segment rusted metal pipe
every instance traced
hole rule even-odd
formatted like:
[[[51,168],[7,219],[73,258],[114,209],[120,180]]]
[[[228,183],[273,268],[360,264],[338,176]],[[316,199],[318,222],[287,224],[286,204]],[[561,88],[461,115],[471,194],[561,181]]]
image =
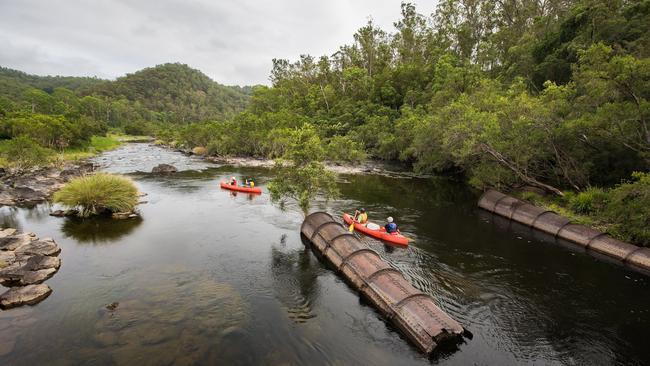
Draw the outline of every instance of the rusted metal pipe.
[[[486,210],[545,232],[555,237],[567,240],[587,249],[607,256],[616,259],[634,269],[646,274],[650,274],[650,248],[643,248],[617,240],[597,230],[581,225],[571,224],[570,220],[551,211],[540,208],[528,203],[494,190],[488,190],[479,199],[478,206]]]
[[[357,290],[363,295],[389,320],[399,329],[424,353],[431,353],[438,345],[451,343],[456,344],[461,341],[464,330],[462,326],[439,308],[435,303],[432,297],[418,290],[409,283],[400,272],[392,267],[382,259],[380,255],[363,243],[330,215],[324,212],[315,212],[306,217],[301,227],[301,232],[312,244],[312,248],[329,261],[349,282]]]

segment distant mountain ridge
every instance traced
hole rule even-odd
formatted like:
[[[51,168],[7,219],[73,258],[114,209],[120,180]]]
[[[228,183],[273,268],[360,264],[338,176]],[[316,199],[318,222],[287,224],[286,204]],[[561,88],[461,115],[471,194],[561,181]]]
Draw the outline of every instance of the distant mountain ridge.
[[[185,123],[227,118],[243,110],[249,102],[252,87],[226,86],[216,82],[200,71],[180,63],[166,63],[128,74],[113,81],[92,77],[40,76],[27,74],[21,71],[0,67],[0,94],[15,100],[19,99],[28,88],[36,88],[51,94],[55,88],[66,88],[81,96],[91,95],[102,96],[113,100],[126,99],[132,102],[137,102],[149,110],[159,113],[167,121]]]

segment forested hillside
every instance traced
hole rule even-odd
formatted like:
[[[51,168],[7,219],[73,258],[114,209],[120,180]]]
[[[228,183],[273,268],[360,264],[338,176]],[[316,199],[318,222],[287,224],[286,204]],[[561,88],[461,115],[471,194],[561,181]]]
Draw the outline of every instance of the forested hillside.
[[[113,100],[124,98],[131,102],[137,102],[147,109],[160,113],[159,120],[184,123],[202,121],[209,119],[223,119],[234,115],[244,109],[249,99],[250,88],[231,87],[218,84],[201,72],[179,63],[172,63],[144,69],[134,73],[119,78],[114,82],[99,85],[92,91]]]
[[[112,81],[86,77],[36,76],[5,68],[0,68],[0,140],[6,140],[0,147],[8,145],[11,139],[22,137],[22,147],[34,146],[33,151],[39,151],[38,147],[49,149],[62,149],[70,147],[81,147],[87,144],[93,135],[102,134],[109,130],[131,134],[151,134],[161,125],[197,122],[209,119],[226,119],[243,110],[248,102],[251,88],[231,87],[220,85],[198,71],[181,64],[165,64],[143,70]]]

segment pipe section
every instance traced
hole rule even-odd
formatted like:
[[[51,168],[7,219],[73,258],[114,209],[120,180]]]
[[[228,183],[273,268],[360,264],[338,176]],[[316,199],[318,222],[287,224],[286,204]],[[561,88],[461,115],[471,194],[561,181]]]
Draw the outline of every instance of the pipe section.
[[[650,274],[650,248],[641,248],[631,244],[619,241],[597,230],[581,225],[571,224],[569,219],[515,198],[494,190],[488,190],[479,198],[478,207],[545,232],[555,237],[567,240],[587,249],[618,260],[634,269]]]
[[[393,324],[424,353],[430,353],[441,344],[459,344],[465,331],[462,326],[439,308],[435,303],[432,297],[418,290],[409,283],[400,272],[389,265],[378,254],[363,243],[330,215],[324,212],[315,212],[306,217],[301,227],[301,232],[312,244],[312,249],[328,260],[352,286],[366,298]]]

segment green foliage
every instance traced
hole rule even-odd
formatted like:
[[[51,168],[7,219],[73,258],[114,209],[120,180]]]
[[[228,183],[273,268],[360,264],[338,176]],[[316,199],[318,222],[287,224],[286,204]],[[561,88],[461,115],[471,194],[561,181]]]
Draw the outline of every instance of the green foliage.
[[[126,212],[131,212],[137,203],[138,190],[130,179],[125,177],[106,173],[100,173],[73,179],[57,192],[53,197],[54,202],[60,203],[70,208],[79,209],[79,216],[84,217],[105,213]]]
[[[123,143],[114,136],[108,135],[110,136],[93,136],[90,141],[90,148],[95,151],[100,152],[111,150],[119,147]]]
[[[366,159],[367,155],[361,143],[354,141],[350,136],[339,136],[341,135],[330,138],[326,147],[326,157],[328,161],[337,162],[348,162],[355,163],[360,162]]]
[[[287,166],[279,164],[274,169],[276,173],[272,181],[268,186],[272,199],[276,201],[288,198],[296,200],[303,211],[307,212],[311,203],[318,194],[322,194],[327,199],[338,196],[338,190],[335,179],[335,174],[327,170],[320,162],[311,162],[298,166],[291,164]]]
[[[308,124],[298,129],[290,131],[285,152],[282,159],[275,164],[275,175],[269,186],[271,197],[275,201],[287,198],[295,199],[306,214],[313,199],[320,194],[327,200],[338,195],[335,178],[335,174],[325,169],[321,161],[325,152],[315,129]]]
[[[159,112],[161,121],[180,123],[200,122],[205,120],[232,116],[245,108],[249,98],[249,88],[229,87],[217,83],[201,72],[179,63],[168,63],[149,68],[118,78],[115,82],[99,84],[93,90],[96,94],[116,100],[122,97],[127,98],[121,103],[125,106],[143,107],[147,110]],[[143,134],[142,131],[138,132],[130,131],[131,134]]]
[[[50,161],[54,151],[42,147],[36,142],[28,137],[24,136],[20,136],[13,139],[0,142],[0,160],[4,160],[6,165],[19,171],[36,167],[47,165]]]
[[[613,231],[628,241],[648,246],[650,246],[650,173],[645,173],[635,172],[633,176],[634,181],[625,182],[612,189],[609,193],[609,201],[606,207],[605,216],[614,223]]]
[[[568,205],[574,212],[581,214],[592,214],[601,212],[606,206],[608,202],[608,195],[606,191],[601,188],[591,187],[586,190],[578,193],[569,197],[567,197]]]

